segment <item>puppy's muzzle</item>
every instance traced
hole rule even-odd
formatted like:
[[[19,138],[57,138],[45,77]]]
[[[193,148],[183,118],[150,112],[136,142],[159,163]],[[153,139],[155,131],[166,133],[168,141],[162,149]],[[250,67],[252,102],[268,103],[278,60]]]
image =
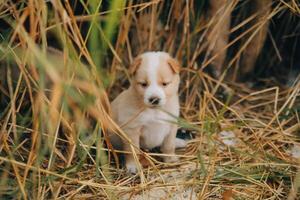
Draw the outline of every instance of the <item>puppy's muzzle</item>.
[[[156,106],[160,104],[161,100],[159,97],[150,97],[148,100],[151,105]]]

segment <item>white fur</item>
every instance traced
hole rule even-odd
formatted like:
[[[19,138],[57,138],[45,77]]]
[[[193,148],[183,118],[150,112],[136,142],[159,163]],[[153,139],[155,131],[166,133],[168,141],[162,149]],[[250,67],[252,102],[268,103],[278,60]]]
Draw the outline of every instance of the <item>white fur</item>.
[[[176,148],[184,148],[187,144],[185,140],[178,138],[175,139],[175,144]]]
[[[139,119],[141,123],[142,125],[143,123],[143,130],[141,134],[141,141],[140,143],[142,148],[151,149],[156,147],[161,146],[165,137],[169,134],[170,130],[170,125],[168,121],[174,121],[174,119],[173,118],[162,111],[154,109],[147,109],[145,112],[141,113],[141,115]]]
[[[165,104],[166,102],[166,97],[163,90],[161,86],[158,85],[157,75],[157,71],[160,64],[159,61],[158,57],[161,56],[167,56],[169,55],[164,52],[150,52],[143,54],[143,57],[147,59],[149,61],[150,59],[150,62],[146,62],[146,65],[149,82],[149,87],[146,89],[144,99],[144,103],[147,105],[151,106],[151,104],[149,100],[152,97],[158,97],[160,100],[159,106],[161,106]]]

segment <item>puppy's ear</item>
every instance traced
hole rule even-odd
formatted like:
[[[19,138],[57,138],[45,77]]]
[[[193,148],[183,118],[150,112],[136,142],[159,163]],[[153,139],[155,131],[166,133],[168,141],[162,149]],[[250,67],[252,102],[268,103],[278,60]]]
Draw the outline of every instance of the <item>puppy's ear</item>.
[[[167,62],[171,68],[174,73],[178,74],[180,71],[180,66],[177,60],[173,59],[174,58],[169,58]]]
[[[142,58],[140,57],[138,57],[134,59],[129,68],[129,74],[130,76],[134,76],[134,75],[136,72],[142,61]]]

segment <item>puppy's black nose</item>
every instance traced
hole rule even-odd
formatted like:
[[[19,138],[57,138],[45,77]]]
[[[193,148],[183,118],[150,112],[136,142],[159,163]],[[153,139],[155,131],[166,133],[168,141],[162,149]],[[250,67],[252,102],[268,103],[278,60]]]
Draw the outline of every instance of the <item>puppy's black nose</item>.
[[[151,97],[150,96],[149,101],[152,105],[158,105],[160,101],[160,98],[156,97]]]

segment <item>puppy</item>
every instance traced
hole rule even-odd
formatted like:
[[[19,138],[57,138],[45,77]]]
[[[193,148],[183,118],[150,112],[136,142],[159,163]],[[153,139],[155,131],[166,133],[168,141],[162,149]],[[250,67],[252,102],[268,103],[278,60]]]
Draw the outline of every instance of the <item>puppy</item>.
[[[187,145],[183,139],[176,138],[177,126],[174,119],[179,116],[179,107],[178,88],[180,80],[179,74],[180,68],[178,62],[167,53],[163,52],[147,52],[137,57],[129,68],[129,72],[131,76],[131,84],[129,88],[121,93],[112,103],[112,116],[115,121],[127,135],[135,147],[147,149],[152,149],[159,146],[163,154],[169,154],[174,155],[162,157],[165,162],[175,162],[179,159],[175,155],[175,147],[183,147]],[[110,140],[113,146],[117,148],[121,148],[126,151],[132,151],[130,142],[120,139],[116,134],[110,134]],[[125,162],[127,170],[131,173],[137,173],[137,167],[132,153],[125,155]]]

